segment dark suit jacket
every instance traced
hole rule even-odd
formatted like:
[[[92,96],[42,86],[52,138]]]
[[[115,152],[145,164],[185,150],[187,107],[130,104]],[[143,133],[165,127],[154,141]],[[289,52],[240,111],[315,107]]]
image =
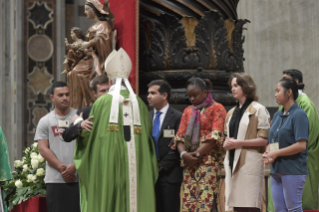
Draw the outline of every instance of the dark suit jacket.
[[[70,142],[75,139],[80,135],[80,129],[79,131],[78,126],[79,124],[74,125],[72,123],[69,128],[66,128],[62,135],[62,136],[65,142]],[[77,111],[76,114],[79,115],[83,112],[83,120],[87,119],[88,118],[92,108],[92,106],[90,106],[85,108],[84,108]]]
[[[159,152],[160,156],[159,165],[164,168],[160,173],[160,177],[162,176],[170,183],[175,183],[182,182],[183,178],[182,170],[184,170],[180,166],[180,156],[178,150],[172,150],[169,146],[170,141],[171,143],[172,138],[164,138],[164,129],[174,129],[176,134],[178,130],[182,114],[182,113],[175,109],[169,106],[161,127],[158,143]],[[153,108],[150,112],[151,121],[153,124],[154,113]]]

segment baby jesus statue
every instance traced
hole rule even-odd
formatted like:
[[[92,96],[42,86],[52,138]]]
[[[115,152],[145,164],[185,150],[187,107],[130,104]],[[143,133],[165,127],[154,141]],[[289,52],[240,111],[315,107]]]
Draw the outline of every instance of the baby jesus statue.
[[[65,69],[62,73],[62,74],[66,74],[72,70],[75,66],[85,55],[84,51],[79,48],[80,46],[79,44],[83,43],[83,40],[81,39],[82,35],[82,31],[81,29],[77,27],[73,27],[71,30],[71,38],[76,42],[74,42],[71,44],[70,45],[66,37],[65,40],[66,48],[68,51],[68,52],[66,56],[65,55],[66,58],[64,62]]]

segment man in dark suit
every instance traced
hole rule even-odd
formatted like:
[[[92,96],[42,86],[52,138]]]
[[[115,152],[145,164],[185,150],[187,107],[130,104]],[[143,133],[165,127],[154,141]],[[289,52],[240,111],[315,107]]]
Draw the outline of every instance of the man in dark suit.
[[[75,139],[79,136],[82,129],[85,129],[90,132],[92,128],[93,124],[90,120],[94,117],[93,116],[89,117],[90,111],[91,113],[92,106],[88,106],[90,107],[83,108],[77,111],[75,116],[72,119],[72,123],[69,128],[68,128],[63,132],[62,136],[64,140],[64,141],[69,142]],[[96,98],[97,99],[101,96],[105,94],[109,91],[111,84],[107,76],[105,75],[100,75],[96,77],[95,77],[92,82],[93,93]]]
[[[159,176],[156,185],[156,204],[157,212],[180,212],[180,190],[183,177],[182,173],[182,169],[180,166],[180,158],[177,150],[172,150],[169,146],[169,144],[174,137],[178,129],[181,119],[182,113],[171,107],[168,102],[171,94],[171,87],[165,80],[155,80],[148,84],[148,98],[149,106],[154,107],[150,112],[151,120],[153,124],[152,129],[152,136],[155,144],[155,148],[158,160],[159,172]]]

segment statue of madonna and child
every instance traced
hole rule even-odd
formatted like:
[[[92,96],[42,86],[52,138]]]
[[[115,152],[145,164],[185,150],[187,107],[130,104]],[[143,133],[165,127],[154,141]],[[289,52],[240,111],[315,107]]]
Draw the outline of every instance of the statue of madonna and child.
[[[114,31],[114,15],[110,9],[110,5],[108,0],[105,0],[102,5],[99,0],[86,0],[85,7],[85,13],[88,19],[93,20],[94,24],[88,29],[85,35],[85,41],[82,40],[82,30],[77,27],[71,28],[71,37],[74,42],[75,43],[69,44],[66,38],[65,42],[68,52],[64,61],[65,69],[63,73],[67,75],[67,83],[70,89],[70,106],[74,108],[79,109],[92,105],[95,99],[90,83],[97,75],[105,74],[104,67],[104,63],[109,54],[111,53],[115,46],[116,31]]]

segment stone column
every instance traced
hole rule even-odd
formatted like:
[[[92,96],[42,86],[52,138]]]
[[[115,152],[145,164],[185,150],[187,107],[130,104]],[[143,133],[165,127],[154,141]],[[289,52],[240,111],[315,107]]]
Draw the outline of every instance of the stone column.
[[[0,108],[0,126],[2,126],[4,122],[3,123],[4,117],[3,119],[4,111],[3,113],[4,108],[5,84],[5,79],[7,72],[5,71],[6,69],[6,63],[5,63],[7,55],[6,46],[6,32],[5,28],[6,24],[6,0],[0,0],[0,103],[1,101]]]
[[[1,52],[0,60],[1,66],[0,77],[1,81],[0,90],[0,124],[7,139],[8,146],[11,164],[12,169],[13,167],[13,160],[21,159],[24,143],[24,99],[23,58],[24,47],[23,42],[23,5],[14,0],[12,1],[0,0],[1,6],[0,46]]]
[[[66,80],[65,75],[61,75],[64,69],[63,60],[64,62],[65,50],[65,39],[66,35],[65,28],[65,1],[56,1],[56,50],[56,63],[57,61],[56,68],[57,68],[56,73],[56,80],[59,81],[64,81]]]

